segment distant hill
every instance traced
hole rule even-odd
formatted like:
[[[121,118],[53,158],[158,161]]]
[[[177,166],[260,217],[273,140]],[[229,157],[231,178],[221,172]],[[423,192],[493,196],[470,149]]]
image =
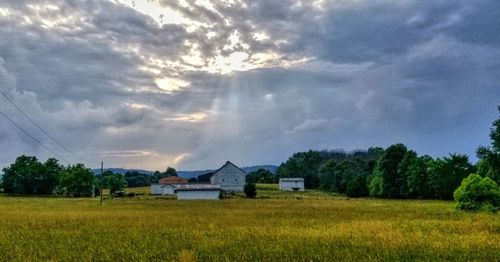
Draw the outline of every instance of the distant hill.
[[[136,171],[140,173],[149,174],[151,174],[155,171],[151,171],[139,169],[133,169],[115,168],[104,168],[104,171],[110,170],[111,171],[114,173],[122,174],[122,175],[129,171]],[[100,174],[101,170],[96,168],[91,170],[96,174]]]
[[[187,179],[199,176],[200,175],[210,172],[214,171],[216,170],[196,170],[194,171],[177,171],[178,175],[181,177],[187,178]],[[260,165],[256,166],[244,167],[242,169],[247,173],[255,171],[261,168],[264,169],[268,170],[274,173],[275,173],[278,167],[273,165]],[[140,173],[151,174],[155,171],[151,171],[139,169],[135,169],[113,168],[105,168],[104,171],[109,170],[113,172],[114,173],[124,174],[128,171],[136,171]],[[93,169],[94,174],[100,174],[100,169]]]

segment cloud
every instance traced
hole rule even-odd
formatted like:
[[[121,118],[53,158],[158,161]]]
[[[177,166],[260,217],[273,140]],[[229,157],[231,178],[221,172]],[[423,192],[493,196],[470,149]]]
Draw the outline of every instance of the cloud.
[[[404,142],[421,152],[438,156],[451,152],[473,153],[478,144],[487,144],[489,124],[495,117],[499,96],[500,44],[498,34],[498,1],[487,0],[476,3],[441,1],[324,1],[320,4],[313,1],[213,1],[209,4],[201,4],[196,1],[49,1],[12,1],[0,2],[0,86],[4,92],[56,138],[87,160],[85,164],[96,167],[102,159],[108,166],[131,167],[162,170],[168,165],[189,169],[215,168],[229,159],[242,165],[278,164],[294,152],[300,150],[344,147],[353,149]],[[0,164],[11,163],[18,154],[35,154],[41,158],[52,156],[6,121],[0,121],[0,146],[11,149],[0,153]],[[0,109],[54,150],[72,162],[77,161],[55,145],[11,106],[2,100]]]
[[[324,119],[306,119],[304,122],[292,128],[289,132],[291,134],[299,132],[317,132],[323,130],[327,128],[328,121]]]

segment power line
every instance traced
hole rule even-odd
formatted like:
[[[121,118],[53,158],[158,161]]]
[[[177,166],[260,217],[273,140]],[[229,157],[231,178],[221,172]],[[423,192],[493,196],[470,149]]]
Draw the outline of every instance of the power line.
[[[37,143],[53,154],[55,156],[61,159],[69,164],[69,161],[68,161],[64,158],[53,151],[38,140],[30,134],[23,128],[14,121],[1,111],[0,110],[0,114],[4,117],[14,125],[28,136]]]
[[[0,89],[0,92],[9,103],[11,104],[19,111],[34,125],[39,129],[55,143],[65,150],[78,159],[85,161],[87,160],[79,156],[73,152],[52,136],[39,125],[26,113],[12,100],[2,91]]]

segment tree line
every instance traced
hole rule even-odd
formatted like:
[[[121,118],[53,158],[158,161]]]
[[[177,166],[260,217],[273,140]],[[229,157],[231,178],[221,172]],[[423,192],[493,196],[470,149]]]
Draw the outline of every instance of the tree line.
[[[477,154],[479,161],[475,164],[471,163],[468,156],[463,154],[450,154],[446,157],[436,158],[426,155],[420,156],[413,150],[409,149],[403,144],[395,144],[386,148],[374,147],[368,149],[349,152],[342,150],[305,151],[296,153],[278,167],[276,174],[268,174],[263,171],[250,173],[246,176],[253,182],[269,182],[276,183],[280,177],[302,177],[305,181],[305,187],[311,189],[319,189],[352,197],[361,197],[368,196],[384,198],[427,199],[454,199],[454,193],[465,178],[472,174],[488,180],[486,183],[497,187],[500,182],[500,118],[493,122],[490,134],[491,146],[482,146],[477,149]]]
[[[148,186],[152,183],[157,183],[159,179],[169,176],[177,176],[177,172],[174,168],[168,167],[165,172],[156,171],[150,174],[141,173],[136,171],[127,171],[125,174],[115,173],[110,170],[106,170],[101,174],[96,174],[89,168],[80,163],[78,164],[65,166],[61,165],[57,159],[51,158],[44,162],[39,161],[35,156],[30,156],[22,155],[17,158],[14,163],[7,167],[3,168],[3,174],[0,181],[0,186],[5,194],[32,195],[65,195],[75,197],[88,197],[100,194],[100,189],[109,189],[110,193],[121,191],[127,187],[135,187]]]

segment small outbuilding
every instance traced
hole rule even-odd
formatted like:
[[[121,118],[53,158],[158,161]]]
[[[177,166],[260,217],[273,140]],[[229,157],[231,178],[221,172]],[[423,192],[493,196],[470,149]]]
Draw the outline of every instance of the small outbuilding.
[[[302,178],[280,178],[279,183],[279,189],[282,191],[304,191],[304,179]]]
[[[176,185],[189,183],[188,182],[188,180],[184,178],[173,176],[169,176],[159,180],[158,183],[152,184],[151,185],[151,194],[156,195],[171,195],[175,194],[175,189]]]
[[[177,199],[180,200],[218,200],[221,192],[221,188],[219,185],[207,184],[182,184],[176,186],[175,190],[177,194]]]

